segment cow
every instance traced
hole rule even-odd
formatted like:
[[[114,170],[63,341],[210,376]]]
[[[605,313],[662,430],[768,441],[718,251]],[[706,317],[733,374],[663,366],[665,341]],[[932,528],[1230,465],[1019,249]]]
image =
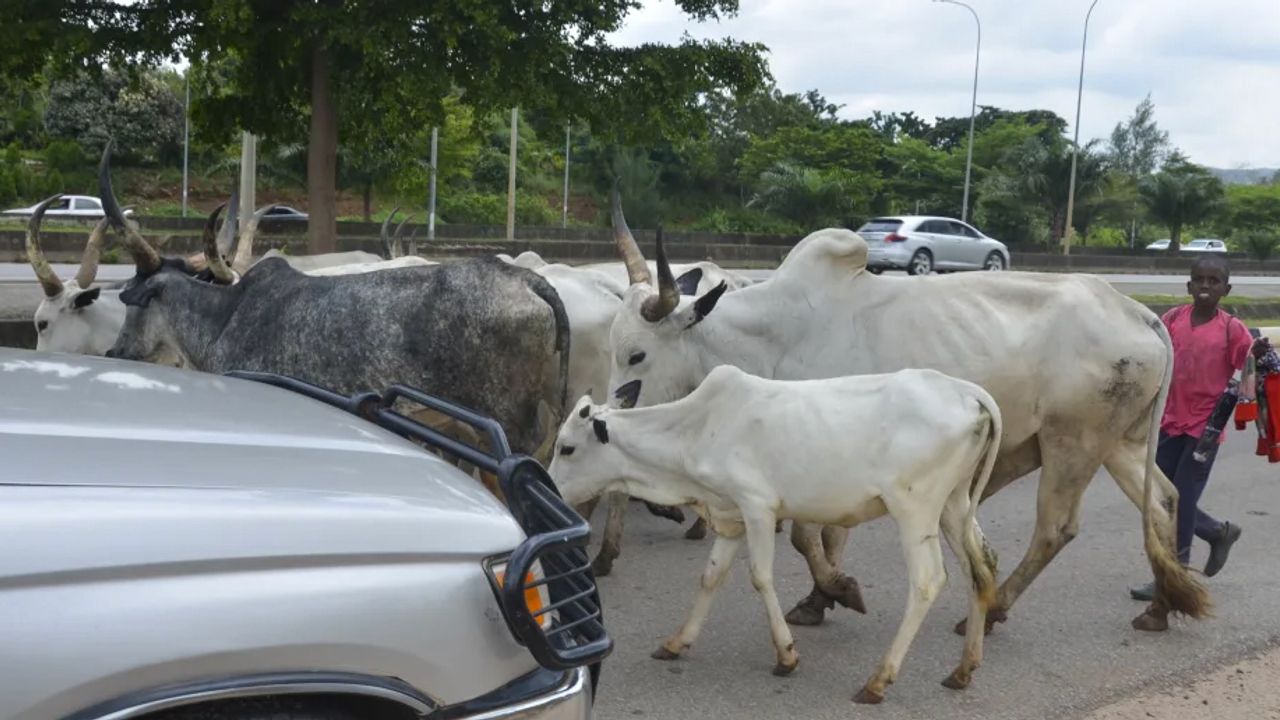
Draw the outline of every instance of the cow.
[[[257,262],[236,282],[216,248],[214,229],[220,208],[211,214],[203,234],[210,281],[202,281],[160,257],[138,234],[135,226],[121,214],[105,174],[100,187],[104,207],[135,261],[136,271],[120,295],[127,308],[125,323],[108,357],[155,362],[179,361],[190,368],[219,374],[233,369],[285,374],[349,395],[403,383],[471,408],[497,420],[506,431],[513,451],[536,455],[543,439],[537,432],[540,403],[556,410],[563,406],[569,344],[568,323],[555,289],[538,275],[489,257],[428,267],[406,267],[370,273],[325,277],[307,276],[276,257]]]
[[[125,316],[125,307],[119,300],[119,290],[93,287],[109,221],[105,218],[97,223],[90,233],[75,277],[65,282],[55,274],[45,258],[40,243],[40,228],[46,209],[63,195],[55,194],[36,205],[28,223],[26,235],[26,253],[44,294],[33,319],[37,333],[37,350],[42,351],[100,355],[111,347]]]
[[[985,273],[905,278],[877,276],[866,271],[868,245],[856,232],[829,227],[803,237],[770,279],[728,294],[724,284],[695,298],[681,298],[660,242],[657,247],[658,289],[654,289],[641,252],[630,233],[620,233],[618,247],[630,273],[631,286],[611,330],[613,364],[609,402],[622,407],[663,403],[687,395],[716,365],[731,364],[768,379],[808,379],[929,367],[981,385],[997,400],[1005,422],[995,475],[984,497],[1041,467],[1035,531],[1024,558],[1003,584],[986,620],[986,630],[1003,621],[1019,596],[1078,531],[1081,496],[1099,467],[1104,467],[1141,511],[1145,549],[1156,579],[1157,597],[1132,624],[1138,630],[1165,631],[1171,611],[1199,619],[1209,613],[1208,591],[1177,562],[1171,549],[1177,492],[1155,465],[1154,455],[1172,367],[1172,348],[1166,329],[1153,312],[1095,277],[1045,273]],[[793,521],[792,544],[807,557],[815,589],[787,615],[792,624],[818,624],[835,601],[856,610],[863,605],[856,581],[837,570],[847,530],[828,526],[821,531]]]
[[[947,582],[939,540],[939,525],[970,583],[970,623],[960,664],[943,684],[954,689],[966,688],[982,656],[982,620],[995,596],[994,559],[974,515],[991,473],[1002,431],[1000,410],[982,387],[932,370],[902,370],[892,373],[790,381],[762,379],[730,365],[719,365],[685,398],[635,409],[608,408],[583,397],[560,430],[549,472],[566,500],[577,503],[613,488],[659,503],[697,503],[717,533],[690,616],[652,655],[657,659],[676,659],[696,641],[715,593],[726,576],[745,535],[752,583],[764,601],[777,658],[774,675],[788,675],[800,660],[773,587],[774,526],[782,518],[850,527],[888,514],[895,522],[903,545],[910,588],[904,615],[888,653],[854,700],[860,703],[880,703],[888,684],[894,682],[906,652],[930,608]]]

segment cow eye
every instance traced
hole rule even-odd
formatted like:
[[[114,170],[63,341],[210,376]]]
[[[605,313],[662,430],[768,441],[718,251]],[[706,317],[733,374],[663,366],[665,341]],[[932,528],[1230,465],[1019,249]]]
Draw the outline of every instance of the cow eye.
[[[48,325],[48,320],[41,320],[37,322],[37,328],[38,332],[43,332],[47,329]]]
[[[573,454],[575,450],[575,446],[562,446],[560,449],[559,454],[563,456],[569,456]]]
[[[646,356],[646,353],[642,351],[639,351],[632,354],[629,358],[629,365],[633,366],[638,364],[644,360]]]

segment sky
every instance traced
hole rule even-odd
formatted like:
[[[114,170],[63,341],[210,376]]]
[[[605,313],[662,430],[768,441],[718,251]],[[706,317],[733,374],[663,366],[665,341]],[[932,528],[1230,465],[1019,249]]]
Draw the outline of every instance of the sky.
[[[1219,168],[1280,167],[1280,0],[1099,0],[1089,22],[1080,125],[1080,141],[1106,136],[1150,92],[1159,126],[1169,132],[1171,143],[1199,163]],[[868,117],[872,110],[913,112],[925,118],[969,115],[972,100],[976,31],[973,15],[962,6],[927,0],[741,0],[737,16],[698,23],[683,14],[671,0],[646,0],[610,40],[623,46],[646,42],[677,43],[685,32],[696,39],[727,37],[766,44],[769,66],[777,84],[785,93],[818,89],[829,101],[843,106],[838,115],[850,119]],[[1012,110],[1050,109],[1074,125],[1084,23],[1091,0],[966,0],[983,23],[976,102]]]

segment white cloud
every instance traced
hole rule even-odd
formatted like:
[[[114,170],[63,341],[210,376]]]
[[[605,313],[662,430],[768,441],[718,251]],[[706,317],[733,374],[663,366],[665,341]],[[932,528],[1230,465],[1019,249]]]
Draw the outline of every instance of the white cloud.
[[[1173,142],[1198,162],[1219,167],[1280,167],[1280,136],[1272,128],[1280,107],[1280,8],[1278,0],[1099,0],[1090,22],[1081,117],[1081,139],[1105,137],[1150,91],[1158,120]],[[976,29],[971,15],[963,7],[924,0],[741,0],[737,17],[703,23],[692,22],[669,0],[649,0],[612,39],[617,43],[676,42],[685,31],[695,38],[729,37],[768,45],[770,67],[780,87],[791,93],[816,88],[831,101],[843,105],[842,117],[865,117],[872,110],[913,111],[926,118],[969,115]],[[1012,109],[1047,108],[1074,122],[1082,27],[1090,0],[968,0],[982,20],[982,46],[977,102]]]

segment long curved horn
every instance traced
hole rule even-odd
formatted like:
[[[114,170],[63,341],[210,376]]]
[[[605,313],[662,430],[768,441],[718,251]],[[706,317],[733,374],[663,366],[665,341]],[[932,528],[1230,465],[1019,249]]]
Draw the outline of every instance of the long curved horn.
[[[226,259],[232,257],[235,251],[236,235],[238,224],[238,211],[239,207],[238,194],[238,188],[234,188],[230,200],[226,203],[227,214],[217,235],[217,245],[220,256]]]
[[[223,284],[231,284],[234,278],[218,251],[216,234],[215,230],[218,217],[227,203],[222,203],[210,215],[205,225],[203,233],[203,246],[206,263],[216,282]]]
[[[404,256],[404,245],[402,236],[405,225],[414,217],[414,213],[410,213],[405,219],[398,224],[393,236],[394,242],[395,256],[400,257]]]
[[[629,278],[631,285],[652,283],[652,277],[642,253],[628,227],[623,214],[618,187],[620,179],[616,179],[612,190],[611,211],[615,243],[628,271]]]
[[[671,313],[678,305],[680,298],[680,293],[667,259],[663,243],[662,225],[658,225],[656,232],[657,265],[659,280],[659,293],[645,299],[641,309],[642,315],[647,321],[654,322],[662,319]]]
[[[105,145],[99,167],[98,174],[100,197],[106,216],[116,228],[122,230],[126,247],[134,259],[139,272],[145,274],[153,273],[160,268],[161,260],[155,249],[148,245],[138,232],[136,223],[125,218],[113,191],[109,173],[109,160],[114,141],[109,139]]]
[[[383,250],[383,258],[387,260],[393,259],[391,243],[388,232],[389,225],[392,219],[399,209],[399,206],[396,206],[382,223],[380,234],[380,238]]]
[[[253,253],[253,247],[258,227],[263,217],[279,204],[272,203],[257,210],[249,220],[240,236],[232,264],[232,269],[242,274],[247,271],[252,261]]]
[[[75,280],[81,289],[87,289],[95,280],[99,264],[101,252],[105,243],[106,231],[111,222],[109,218],[105,217],[95,225],[89,236]]]
[[[37,205],[28,223],[26,235],[26,253],[46,296],[52,298],[63,292],[64,288],[63,283],[52,270],[45,258],[39,242],[39,229],[45,212],[50,205],[61,198],[62,194],[55,194]]]

